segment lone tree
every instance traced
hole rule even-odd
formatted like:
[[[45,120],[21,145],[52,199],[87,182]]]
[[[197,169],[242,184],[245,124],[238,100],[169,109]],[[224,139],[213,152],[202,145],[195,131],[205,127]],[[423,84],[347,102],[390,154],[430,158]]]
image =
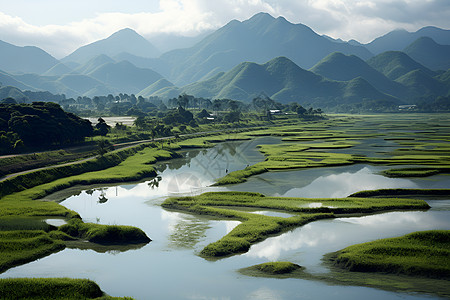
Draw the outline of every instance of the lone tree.
[[[95,126],[95,131],[96,135],[106,136],[109,131],[111,127],[108,125],[104,119],[100,117],[98,120],[98,122]]]

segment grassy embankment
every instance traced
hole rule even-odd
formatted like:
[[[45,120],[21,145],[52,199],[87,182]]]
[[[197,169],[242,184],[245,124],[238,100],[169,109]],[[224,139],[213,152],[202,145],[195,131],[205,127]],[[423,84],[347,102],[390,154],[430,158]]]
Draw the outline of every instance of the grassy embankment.
[[[167,199],[162,205],[166,209],[180,210],[196,214],[215,216],[221,218],[238,220],[242,222],[229,233],[220,240],[208,245],[201,251],[200,255],[206,258],[219,258],[248,251],[251,245],[263,240],[269,236],[281,233],[291,229],[319,219],[332,218],[337,214],[348,214],[357,213],[362,214],[393,210],[424,209],[430,208],[424,201],[411,199],[363,198],[317,199],[290,198],[280,197],[266,197],[262,194],[246,192],[219,192],[215,193],[206,193],[193,197],[175,197]],[[267,216],[244,211],[243,208],[273,210],[293,214],[289,218]],[[321,207],[309,207],[309,204],[321,202]]]
[[[65,163],[78,160],[92,156],[96,155],[95,151],[95,146],[91,146],[91,150],[84,148],[83,152],[68,150],[64,150],[48,151],[40,153],[16,155],[16,156],[4,157],[0,159],[0,177],[19,172],[42,167],[51,166],[62,163]]]
[[[380,189],[376,190],[369,190],[365,191],[357,192],[348,197],[389,197],[410,196],[431,196],[435,197],[444,196],[450,196],[450,189]]]
[[[382,116],[373,116],[355,117],[351,119],[334,119],[308,124],[289,125],[255,131],[247,134],[253,136],[283,136],[283,142],[277,145],[261,145],[259,149],[266,156],[265,160],[238,171],[232,172],[217,181],[215,185],[223,185],[239,183],[246,181],[248,177],[270,171],[278,171],[294,169],[348,165],[362,163],[367,164],[390,165],[418,165],[422,166],[387,170],[383,175],[397,177],[428,176],[441,173],[449,173],[450,167],[450,153],[449,122],[446,116],[437,115],[426,122],[423,115],[413,115],[424,123],[415,120],[419,130],[411,130],[411,116],[405,115],[384,115]],[[376,149],[379,154],[375,157],[370,157],[360,154],[352,154],[352,148],[364,143],[366,148]],[[383,140],[393,144],[379,147]],[[366,141],[371,141],[369,145]]]
[[[416,232],[400,237],[379,240],[362,244],[351,246],[332,254],[329,257],[336,266],[350,271],[367,272],[376,272],[431,277],[441,279],[450,279],[450,230],[433,230],[435,231]]]
[[[132,299],[127,297],[123,298],[110,297],[104,294],[96,283],[90,280],[86,279],[54,278],[11,278],[9,279],[0,279],[0,298],[3,299],[81,299],[100,299],[104,300],[115,299]]]
[[[143,145],[111,153],[95,160],[78,164],[34,172],[14,177],[0,183],[2,196],[0,200],[0,225],[3,229],[1,237],[2,250],[0,270],[4,270],[16,265],[21,264],[63,249],[69,241],[80,239],[102,244],[127,244],[146,243],[150,241],[143,231],[137,228],[125,226],[100,225],[81,222],[77,213],[69,210],[55,202],[37,200],[51,193],[76,185],[87,185],[99,183],[131,181],[157,175],[151,164],[158,160],[171,158],[177,155],[172,152]],[[61,217],[69,220],[69,224],[61,226],[58,230],[47,226],[42,221],[49,217]],[[34,232],[36,237],[23,239],[29,232]]]
[[[395,178],[408,177],[424,177],[431,176],[439,174],[446,174],[450,173],[450,167],[442,167],[436,166],[432,168],[430,167],[421,167],[407,168],[389,169],[382,172],[383,175],[387,177]]]
[[[261,277],[289,278],[296,277],[296,274],[301,274],[304,270],[304,268],[296,264],[289,262],[267,262],[269,263],[264,263],[239,270],[243,274],[248,276]]]

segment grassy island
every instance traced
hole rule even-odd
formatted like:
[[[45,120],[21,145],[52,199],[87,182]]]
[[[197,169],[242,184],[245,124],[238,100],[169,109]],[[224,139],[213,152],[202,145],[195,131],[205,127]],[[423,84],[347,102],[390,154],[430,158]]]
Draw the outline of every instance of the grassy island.
[[[291,274],[295,272],[297,273],[302,271],[303,267],[293,263],[289,262],[267,262],[269,263],[264,263],[240,270],[240,274],[241,273],[248,276],[261,277],[280,277],[278,278],[289,277],[293,275]]]
[[[429,209],[428,205],[424,200],[389,198],[357,198],[317,199],[274,197],[267,197],[259,193],[243,192],[211,192],[192,197],[175,197],[167,199],[162,205],[166,209],[180,210],[196,214],[208,215],[226,219],[234,219],[243,222],[220,240],[208,245],[201,251],[200,255],[207,258],[220,258],[248,251],[251,245],[273,235],[278,234],[316,220],[326,218],[332,218],[340,214],[363,214],[394,210]],[[275,217],[252,213],[248,208],[254,211],[263,210],[271,210],[291,214],[291,217]],[[322,205],[314,205],[318,203]]]
[[[450,280],[450,231],[435,230],[431,231],[417,232],[396,238],[384,239],[357,245],[350,246],[331,255],[331,259],[335,265],[342,268],[350,271],[367,272],[377,272],[429,277]]]

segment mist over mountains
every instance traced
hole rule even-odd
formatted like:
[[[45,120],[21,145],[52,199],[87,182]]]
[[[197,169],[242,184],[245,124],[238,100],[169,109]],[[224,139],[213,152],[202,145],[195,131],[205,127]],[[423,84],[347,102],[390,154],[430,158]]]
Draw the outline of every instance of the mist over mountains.
[[[397,29],[366,44],[361,44],[354,40],[347,42],[319,35],[304,24],[292,24],[282,17],[275,18],[265,13],[260,13],[245,21],[232,21],[198,41],[194,39],[180,40],[179,44],[192,46],[163,53],[149,41],[131,29],[120,30],[109,37],[81,47],[59,61],[38,47],[19,47],[0,40],[0,86],[13,86],[21,90],[42,91],[73,97],[84,96],[91,97],[110,94],[126,93],[149,97],[172,98],[184,93],[211,99],[225,98],[248,101],[262,93],[282,103],[294,101],[327,107],[348,103],[383,101],[395,104],[412,103],[438,97],[450,97],[450,31],[434,27],[425,27],[413,33]],[[160,47],[164,40],[162,36],[158,41]],[[175,37],[164,37],[168,40]]]

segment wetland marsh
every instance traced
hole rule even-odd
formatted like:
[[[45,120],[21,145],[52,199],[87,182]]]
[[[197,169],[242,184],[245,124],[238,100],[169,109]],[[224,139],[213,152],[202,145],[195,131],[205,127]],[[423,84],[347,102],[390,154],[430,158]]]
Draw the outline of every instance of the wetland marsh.
[[[151,164],[158,176],[142,182],[109,186],[73,187],[70,196],[62,192],[50,195],[66,208],[79,214],[84,222],[139,227],[153,241],[140,247],[84,249],[70,246],[59,252],[6,271],[0,277],[55,277],[88,278],[94,281],[109,295],[134,297],[138,299],[283,299],[316,298],[357,299],[363,297],[370,299],[413,299],[449,297],[448,288],[414,289],[415,282],[394,287],[354,281],[332,280],[335,273],[321,260],[325,255],[356,244],[427,230],[450,230],[450,196],[428,197],[424,201],[405,198],[395,200],[371,198],[345,198],[357,191],[394,188],[437,189],[450,187],[450,176],[444,172],[425,177],[420,176],[396,178],[386,177],[383,171],[395,168],[448,167],[450,162],[449,115],[401,115],[396,117],[388,116],[336,117],[331,120],[272,128],[231,135],[229,139],[251,137],[249,141],[231,141],[220,143],[211,148],[179,150],[181,157]],[[243,275],[237,270],[273,261],[287,261],[303,267],[301,271],[309,274],[281,280]],[[245,231],[252,236],[245,247],[214,259],[203,251],[211,245],[237,232],[240,239]],[[238,184],[212,186],[233,174],[238,174]],[[273,221],[282,227],[260,231],[257,226],[268,226]],[[168,205],[184,199],[193,202],[184,207]],[[239,192],[258,192],[266,196],[247,197]],[[261,172],[249,172],[242,176],[242,170],[257,170]],[[418,124],[414,129],[410,124],[413,120]],[[233,195],[232,199],[223,200],[226,195]],[[249,229],[241,230],[246,223]]]

